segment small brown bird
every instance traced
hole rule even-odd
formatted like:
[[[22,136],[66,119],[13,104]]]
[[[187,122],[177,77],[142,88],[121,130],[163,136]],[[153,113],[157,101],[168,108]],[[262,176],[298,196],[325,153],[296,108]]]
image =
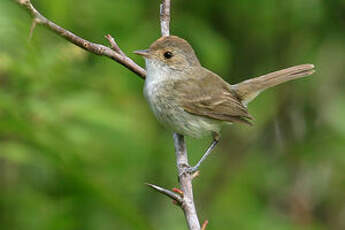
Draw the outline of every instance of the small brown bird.
[[[242,82],[234,85],[229,84],[217,75],[206,68],[202,67],[193,49],[189,43],[183,39],[176,36],[164,36],[154,42],[149,49],[134,51],[145,58],[147,74],[144,89],[144,94],[153,112],[158,120],[166,127],[179,134],[197,138],[207,135],[213,135],[213,141],[206,152],[194,167],[189,167],[186,172],[192,173],[197,170],[200,165],[211,152],[219,141],[221,127],[225,124],[238,123],[251,124],[252,116],[248,113],[247,104],[251,101],[261,92],[266,89],[280,84],[287,81],[311,75],[314,71],[314,65],[310,64],[299,65],[278,71]]]

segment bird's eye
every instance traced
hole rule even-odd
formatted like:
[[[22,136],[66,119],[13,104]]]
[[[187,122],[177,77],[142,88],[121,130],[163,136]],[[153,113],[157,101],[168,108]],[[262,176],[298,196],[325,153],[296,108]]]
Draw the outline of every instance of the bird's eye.
[[[168,51],[164,53],[164,57],[167,59],[169,59],[173,56],[172,52]]]

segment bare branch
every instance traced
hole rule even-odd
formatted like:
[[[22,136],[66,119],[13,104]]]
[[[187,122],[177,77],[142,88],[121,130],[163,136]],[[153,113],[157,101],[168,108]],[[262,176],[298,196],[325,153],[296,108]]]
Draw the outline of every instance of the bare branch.
[[[162,4],[160,6],[160,14],[161,28],[161,32],[162,36],[169,36],[170,34],[170,0],[162,0]]]
[[[184,140],[184,136],[174,133],[173,138],[174,136],[174,140],[176,159],[177,167],[178,171],[180,187],[184,194],[182,207],[184,212],[187,223],[190,230],[200,230],[200,225],[197,214],[194,202],[193,194],[192,181],[192,175],[185,173],[185,168],[189,166],[186,146]]]
[[[25,8],[31,15],[33,17],[34,23],[30,33],[31,35],[35,24],[40,24],[45,26],[52,31],[74,44],[88,51],[97,55],[104,56],[108,57],[122,65],[136,74],[142,78],[145,78],[146,72],[143,68],[136,64],[133,60],[128,57],[121,51],[120,52],[112,49],[106,46],[99,44],[93,43],[80,37],[65,29],[52,22],[39,13],[40,12],[35,9],[30,0],[14,0],[19,4]],[[112,46],[114,45],[111,40]]]
[[[112,49],[116,52],[122,55],[122,56],[126,56],[125,54],[120,48],[114,39],[110,34],[107,34],[105,37],[109,42],[111,46]]]
[[[193,180],[198,177],[200,176],[200,171],[199,170],[195,172],[192,174],[192,180]]]
[[[34,29],[35,29],[38,22],[36,19],[33,19],[32,24],[30,29],[29,38],[29,42],[31,40],[33,35]]]
[[[181,205],[183,202],[183,201],[182,197],[178,194],[174,193],[174,192],[167,189],[165,189],[156,185],[151,184],[147,183],[146,184],[146,185],[163,194],[164,195],[165,195],[177,202],[177,204]]]
[[[184,212],[188,227],[191,230],[200,230],[200,225],[195,206],[194,202],[193,193],[192,180],[199,174],[192,175],[184,173],[185,171],[185,167],[189,167],[187,151],[186,146],[184,140],[184,136],[176,133],[173,134],[175,148],[176,160],[179,178],[179,182],[181,190],[183,194],[183,201],[181,206]],[[162,0],[162,4],[160,6],[160,10],[161,32],[162,36],[170,36],[170,8],[171,4],[170,0]]]

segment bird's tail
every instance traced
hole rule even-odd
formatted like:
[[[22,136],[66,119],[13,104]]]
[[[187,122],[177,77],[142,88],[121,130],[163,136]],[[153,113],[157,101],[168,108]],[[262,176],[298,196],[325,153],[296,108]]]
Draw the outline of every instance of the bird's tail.
[[[243,104],[247,105],[251,101],[257,96],[264,90],[288,81],[311,75],[315,72],[314,65],[310,64],[304,64],[302,65],[295,66],[285,69],[281,70],[261,76],[247,80],[232,86],[232,88],[235,92]]]

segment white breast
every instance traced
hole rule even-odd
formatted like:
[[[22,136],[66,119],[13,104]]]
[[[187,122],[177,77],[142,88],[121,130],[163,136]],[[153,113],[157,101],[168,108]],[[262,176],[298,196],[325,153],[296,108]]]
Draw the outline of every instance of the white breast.
[[[168,67],[160,66],[157,68],[157,63],[152,63],[155,61],[146,60],[146,64],[147,74],[144,89],[144,94],[156,118],[166,127],[180,134],[195,137],[199,137],[207,135],[213,132],[219,132],[220,128],[220,123],[221,122],[188,113],[181,107],[179,105],[178,99],[174,91],[174,81],[179,79],[177,75],[172,76]]]

